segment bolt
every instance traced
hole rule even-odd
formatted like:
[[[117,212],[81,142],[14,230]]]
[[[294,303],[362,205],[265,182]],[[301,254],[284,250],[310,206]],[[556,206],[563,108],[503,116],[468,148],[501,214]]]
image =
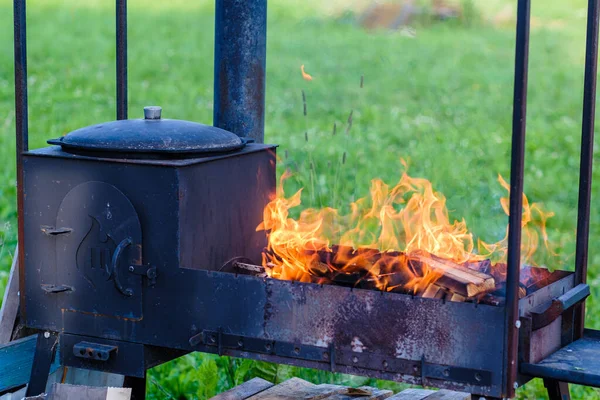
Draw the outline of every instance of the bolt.
[[[265,347],[267,351],[270,351],[272,347],[271,344],[267,343],[265,346]]]
[[[358,362],[358,358],[355,356],[354,355],[352,359],[353,363],[357,363]]]
[[[383,368],[387,368],[388,366],[388,362],[384,360],[382,364],[383,366]]]
[[[518,330],[521,326],[521,322],[520,320],[516,320],[515,322],[515,326]]]
[[[450,376],[449,375],[449,371],[448,369],[444,369],[443,371],[443,375],[446,377]]]
[[[513,388],[516,389],[519,387],[518,382],[514,382],[513,384]]]
[[[134,266],[129,266],[129,270],[130,272],[134,272]]]
[[[144,118],[147,120],[160,120],[161,118],[161,114],[162,108],[158,106],[147,106],[145,107],[144,108]]]
[[[480,373],[476,373],[475,375],[475,379],[478,383],[479,382],[482,380],[482,377]]]
[[[50,333],[49,332],[45,332],[44,335],[44,336],[47,340],[50,336]]]
[[[239,347],[243,347],[243,342],[240,338],[237,343]]]
[[[299,347],[295,347],[294,349],[294,353],[298,355],[300,352],[300,351]]]

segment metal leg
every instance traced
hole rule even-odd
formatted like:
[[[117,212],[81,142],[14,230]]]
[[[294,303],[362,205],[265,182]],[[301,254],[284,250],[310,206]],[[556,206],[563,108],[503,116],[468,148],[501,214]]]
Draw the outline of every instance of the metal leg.
[[[555,380],[548,379],[544,379],[544,385],[547,389],[549,400],[569,400],[571,399],[569,390],[568,383]]]
[[[123,387],[127,387],[132,388],[132,393],[131,400],[141,400],[145,399],[146,389],[146,375],[142,378],[129,376],[126,376],[123,383]]]
[[[58,341],[58,333],[50,332],[45,332],[37,334],[38,335],[29,384],[26,393],[26,397],[39,395],[45,392],[51,365],[54,359]]]

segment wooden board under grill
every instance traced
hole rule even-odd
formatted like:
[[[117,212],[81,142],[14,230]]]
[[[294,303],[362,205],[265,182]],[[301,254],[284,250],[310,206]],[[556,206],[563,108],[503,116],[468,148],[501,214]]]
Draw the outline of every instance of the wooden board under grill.
[[[379,389],[374,387],[366,386],[355,388],[332,384],[314,384],[298,378],[293,378],[276,385],[260,378],[255,378],[215,397],[210,400],[332,400],[432,400],[436,399],[459,400],[467,400],[471,398],[471,394],[446,390],[407,389],[394,395],[392,390]]]

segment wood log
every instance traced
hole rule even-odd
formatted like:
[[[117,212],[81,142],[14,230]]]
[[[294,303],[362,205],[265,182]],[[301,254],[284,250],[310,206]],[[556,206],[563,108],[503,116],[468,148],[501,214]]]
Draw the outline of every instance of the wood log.
[[[474,262],[469,262],[461,264],[423,252],[418,252],[407,254],[400,252],[381,252],[376,249],[361,248],[355,249],[349,246],[333,245],[331,251],[319,250],[306,250],[305,254],[311,258],[311,264],[309,270],[313,276],[318,277],[321,284],[323,280],[340,285],[372,289],[377,287],[396,292],[407,293],[413,293],[413,288],[405,286],[416,277],[422,277],[431,272],[438,275],[434,280],[438,286],[444,289],[444,293],[449,292],[457,295],[456,300],[473,298],[484,293],[493,292],[496,288],[494,277],[490,273],[493,269],[489,260]],[[428,288],[427,296],[445,298],[439,289],[434,292],[434,288],[427,287],[415,293],[422,296]],[[377,271],[370,276],[372,270]],[[314,269],[313,265],[319,266]]]
[[[449,294],[447,290],[444,288],[434,283],[428,286],[422,293],[418,293],[421,297],[428,298],[442,299],[446,298]]]
[[[445,288],[452,292],[468,298],[476,296],[480,294],[493,291],[495,288],[495,281],[492,276],[466,267],[448,260],[429,255],[421,254],[411,254],[410,257],[427,266],[436,272],[440,273],[440,277],[435,281],[437,285]]]

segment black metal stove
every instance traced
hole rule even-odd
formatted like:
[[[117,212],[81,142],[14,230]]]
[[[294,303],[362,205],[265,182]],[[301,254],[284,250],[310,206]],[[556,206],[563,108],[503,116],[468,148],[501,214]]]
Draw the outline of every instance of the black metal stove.
[[[506,303],[499,306],[454,302],[338,286],[275,280],[258,276],[237,265],[259,263],[266,237],[255,231],[275,186],[275,147],[263,144],[266,1],[218,0],[216,10],[215,125],[225,130],[196,123],[162,119],[159,107],[146,107],[144,119],[127,120],[125,0],[117,0],[117,121],[84,128],[48,142],[53,146],[27,152],[27,98],[25,40],[25,0],[15,0],[15,76],[16,88],[21,314],[27,326],[41,330],[29,394],[43,391],[45,376],[58,339],[62,365],[109,371],[143,379],[148,368],[193,350],[297,365],[465,391],[490,398],[513,397],[516,387],[535,376],[546,377],[549,388],[560,395],[561,381],[576,381],[559,368],[543,366],[544,359],[583,336],[582,303],[590,291],[585,284],[595,92],[599,0],[590,0],[582,156],[580,211],[576,273],[557,271],[545,286],[523,298],[518,298],[529,16],[529,0],[519,0],[516,62]],[[578,383],[599,384],[600,371],[577,377]]]

